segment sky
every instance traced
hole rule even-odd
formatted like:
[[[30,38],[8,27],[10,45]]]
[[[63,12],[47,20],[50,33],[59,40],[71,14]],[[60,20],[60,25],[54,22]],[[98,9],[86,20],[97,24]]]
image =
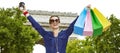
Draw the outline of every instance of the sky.
[[[120,19],[120,5],[119,7],[120,3],[119,0],[0,0],[0,7],[3,8],[7,8],[18,7],[19,2],[25,2],[26,8],[30,10],[38,10],[53,11],[68,12],[78,13],[78,16],[80,14],[84,7],[90,4],[91,4],[91,8],[97,7],[96,8],[106,17],[110,17],[111,14],[113,14],[118,18]]]

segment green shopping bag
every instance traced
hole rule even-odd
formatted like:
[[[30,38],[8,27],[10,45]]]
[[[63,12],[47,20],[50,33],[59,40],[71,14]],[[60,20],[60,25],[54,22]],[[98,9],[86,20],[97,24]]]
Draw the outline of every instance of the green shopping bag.
[[[97,36],[101,34],[102,34],[103,27],[97,18],[97,17],[91,8],[90,10],[92,21],[93,32],[93,36]]]

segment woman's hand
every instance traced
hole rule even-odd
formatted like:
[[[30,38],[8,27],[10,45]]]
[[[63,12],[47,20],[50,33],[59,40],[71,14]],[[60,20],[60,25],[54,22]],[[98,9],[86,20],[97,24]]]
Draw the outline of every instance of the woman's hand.
[[[22,12],[26,11],[25,4],[24,2],[20,2],[19,4],[19,8]]]
[[[25,3],[24,2],[20,2],[19,5],[20,12],[21,10],[26,17],[30,15],[29,14],[25,7]]]
[[[90,9],[91,8],[91,4],[87,5],[86,7]]]

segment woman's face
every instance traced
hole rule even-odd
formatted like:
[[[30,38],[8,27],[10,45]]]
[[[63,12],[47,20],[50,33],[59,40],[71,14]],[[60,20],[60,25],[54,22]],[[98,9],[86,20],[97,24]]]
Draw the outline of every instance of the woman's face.
[[[53,29],[58,29],[59,27],[60,19],[59,21],[58,17],[51,17],[50,20],[50,27]]]

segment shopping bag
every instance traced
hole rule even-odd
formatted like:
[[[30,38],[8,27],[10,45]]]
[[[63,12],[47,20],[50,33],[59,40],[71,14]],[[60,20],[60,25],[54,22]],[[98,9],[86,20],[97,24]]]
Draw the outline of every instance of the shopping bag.
[[[98,19],[102,25],[103,27],[103,32],[107,30],[110,26],[111,24],[103,15],[97,8],[94,8],[93,10]]]
[[[83,35],[87,36],[85,35],[90,36],[93,34],[92,22],[90,12],[90,10],[87,10],[87,15],[86,16],[84,29],[83,34]]]
[[[93,36],[97,36],[101,34],[102,34],[102,32],[103,28],[101,24],[97,18],[97,17],[91,8],[90,10],[92,21],[93,32]]]
[[[84,24],[86,16],[87,10],[87,8],[84,8],[83,10],[76,21],[76,23],[74,25],[74,32],[73,30],[74,33],[79,35],[83,35]]]

